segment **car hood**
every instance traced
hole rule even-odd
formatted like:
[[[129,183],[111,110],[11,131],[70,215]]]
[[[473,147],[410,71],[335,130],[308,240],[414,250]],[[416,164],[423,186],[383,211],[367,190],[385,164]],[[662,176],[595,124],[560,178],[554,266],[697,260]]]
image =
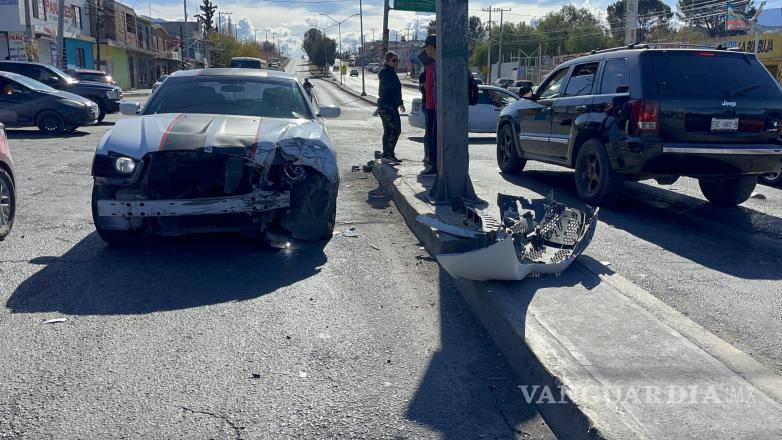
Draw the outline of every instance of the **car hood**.
[[[159,151],[196,150],[234,154],[238,151],[245,157],[262,166],[270,165],[278,151],[298,164],[314,167],[335,183],[338,179],[336,156],[325,129],[318,121],[307,119],[289,119],[220,115],[180,113],[147,115],[119,120],[111,130],[105,134],[95,154],[107,154],[111,152],[141,160],[145,154]]]
[[[88,99],[74,93],[69,92],[60,90],[56,90],[52,92],[46,92],[49,94],[61,98],[79,102],[88,105],[93,105],[94,103]]]

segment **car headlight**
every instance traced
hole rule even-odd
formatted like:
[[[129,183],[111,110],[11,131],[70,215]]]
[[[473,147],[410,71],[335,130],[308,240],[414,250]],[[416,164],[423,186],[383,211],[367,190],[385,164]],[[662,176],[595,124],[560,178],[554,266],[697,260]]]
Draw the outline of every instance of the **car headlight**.
[[[120,173],[125,174],[132,174],[135,169],[136,165],[135,161],[129,158],[125,157],[117,157],[114,165],[116,170]]]
[[[92,167],[92,173],[94,177],[111,178],[128,178],[136,171],[137,163],[134,159],[125,156],[105,155],[99,154],[94,157]]]
[[[61,101],[61,102],[66,105],[74,107],[83,108],[87,106],[85,103],[73,100],[65,99]]]
[[[119,99],[119,92],[116,90],[108,90],[106,93],[108,99]]]

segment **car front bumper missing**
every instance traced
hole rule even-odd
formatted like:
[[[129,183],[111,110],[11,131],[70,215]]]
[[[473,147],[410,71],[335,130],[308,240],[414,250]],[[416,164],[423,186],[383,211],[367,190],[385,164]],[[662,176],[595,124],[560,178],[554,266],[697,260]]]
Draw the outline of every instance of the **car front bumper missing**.
[[[125,218],[138,217],[162,217],[225,214],[250,213],[260,213],[290,206],[290,191],[277,192],[257,190],[247,194],[238,196],[191,199],[153,200],[121,200],[105,199],[97,201],[98,215],[104,217],[121,217]]]

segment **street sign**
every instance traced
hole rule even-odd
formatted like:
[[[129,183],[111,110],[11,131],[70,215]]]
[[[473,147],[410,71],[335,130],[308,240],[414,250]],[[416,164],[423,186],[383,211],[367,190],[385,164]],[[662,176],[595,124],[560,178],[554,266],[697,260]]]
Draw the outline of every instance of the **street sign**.
[[[436,0],[394,0],[394,10],[412,11],[419,12],[425,12],[436,13]]]

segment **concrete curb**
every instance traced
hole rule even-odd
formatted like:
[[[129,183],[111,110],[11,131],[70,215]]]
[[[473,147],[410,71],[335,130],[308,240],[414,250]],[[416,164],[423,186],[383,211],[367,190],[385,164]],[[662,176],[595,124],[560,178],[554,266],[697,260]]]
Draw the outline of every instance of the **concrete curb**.
[[[652,295],[591,258],[583,256],[562,276],[562,287],[535,295],[534,279],[521,284],[478,282],[457,278],[456,284],[465,300],[478,317],[523,381],[528,385],[560,389],[565,397],[557,404],[537,404],[538,410],[559,438],[591,439],[684,438],[706,438],[702,420],[707,419],[739,437],[777,438],[782,429],[764,430],[765,418],[782,421],[782,378],[755,360],[690,320]],[[652,406],[589,398],[593,390],[609,390],[617,383],[635,385],[649,383],[650,370],[660,385],[691,383],[708,386],[715,378],[730,383],[735,382],[758,394],[758,400],[739,408],[744,418],[731,413],[729,404],[718,407],[699,402],[689,406]],[[555,323],[562,307],[551,304],[561,301],[594,305],[594,299],[581,300],[590,296],[605,299],[607,310],[584,314],[605,319],[596,326],[609,325],[626,318],[616,315],[610,306],[618,305],[639,320],[634,324],[660,338],[631,343],[623,335],[594,331],[604,339],[602,345],[618,346],[623,359],[641,359],[660,365],[639,373],[625,368],[643,369],[608,361],[610,374],[624,373],[627,377],[606,376],[606,358],[595,355],[563,327]],[[407,224],[431,254],[458,252],[464,241],[434,230],[415,220],[418,215],[435,211],[422,193],[420,185],[407,174],[405,178],[389,165],[377,165],[373,172],[379,183],[391,196]],[[660,421],[678,420],[674,427],[656,428]],[[563,320],[583,324],[578,313]],[[574,278],[586,291],[573,287]],[[629,353],[623,346],[634,347]]]
[[[337,86],[347,93],[371,105],[376,106],[377,104],[376,99],[368,95],[367,96],[363,96],[358,92],[354,90],[339,83],[339,81],[332,76],[330,77],[330,81]]]

